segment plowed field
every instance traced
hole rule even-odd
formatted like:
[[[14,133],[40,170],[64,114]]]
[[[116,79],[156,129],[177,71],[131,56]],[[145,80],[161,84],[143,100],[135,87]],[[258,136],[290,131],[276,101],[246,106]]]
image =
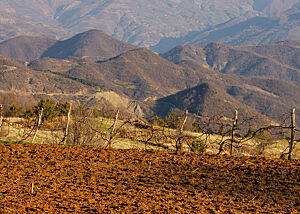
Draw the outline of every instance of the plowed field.
[[[119,150],[85,147],[38,145],[26,145],[0,144],[0,213],[142,213],[282,213],[300,213],[300,161],[288,161],[255,157],[236,157],[212,155],[186,154],[179,156],[163,151]]]

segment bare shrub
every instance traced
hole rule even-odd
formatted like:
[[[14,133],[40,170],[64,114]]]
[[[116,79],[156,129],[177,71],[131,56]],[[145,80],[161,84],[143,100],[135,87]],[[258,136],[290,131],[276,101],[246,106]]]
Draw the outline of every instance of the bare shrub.
[[[94,118],[90,116],[90,111],[82,106],[79,106],[73,110],[72,113],[72,118],[70,123],[69,134],[68,138],[67,139],[67,144],[76,145],[96,145],[94,144],[100,145],[102,144],[101,139],[101,138],[96,130],[98,129],[98,121]]]

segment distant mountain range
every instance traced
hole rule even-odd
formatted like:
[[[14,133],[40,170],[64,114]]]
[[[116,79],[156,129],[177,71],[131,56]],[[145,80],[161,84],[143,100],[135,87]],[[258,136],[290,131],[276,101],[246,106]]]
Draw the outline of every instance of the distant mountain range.
[[[231,118],[235,109],[239,108],[242,113],[248,115],[258,115],[277,121],[282,114],[289,112],[291,107],[300,108],[300,50],[298,41],[288,41],[262,45],[238,46],[234,47],[217,43],[211,43],[199,46],[189,45],[181,45],[161,55],[145,48],[140,48],[117,40],[100,31],[90,30],[63,41],[57,41],[42,37],[21,37],[0,43],[0,52],[24,61],[1,56],[0,61],[0,90],[1,94],[14,93],[20,98],[30,96],[36,99],[46,96],[58,100],[70,101],[88,106],[93,106],[104,110],[118,108],[130,115],[149,116],[156,114],[164,117],[171,109],[186,110],[197,115],[209,115],[222,114]]]
[[[156,45],[161,39],[172,37],[176,38],[186,36],[189,32],[200,31],[199,35],[190,34],[185,40],[191,37],[194,42],[199,42],[199,39],[207,41],[217,41],[219,35],[226,34],[224,41],[230,44],[241,44],[251,41],[256,42],[294,39],[299,33],[298,26],[294,19],[297,19],[298,14],[291,16],[289,22],[294,23],[294,28],[289,30],[283,28],[281,33],[276,33],[278,26],[285,27],[286,22],[281,18],[278,24],[274,17],[283,12],[300,6],[300,0],[225,0],[227,1],[213,0],[208,1],[202,0],[167,0],[137,1],[129,0],[125,1],[121,0],[91,0],[87,1],[81,0],[25,0],[21,1],[15,0],[2,0],[0,3],[0,42],[20,35],[39,36],[50,36],[55,39],[65,39],[82,32],[92,29],[99,29],[112,36],[135,45],[147,47]],[[257,25],[257,21],[264,22],[264,26],[268,32],[263,32],[262,25]],[[253,19],[249,19],[258,16],[266,18]],[[241,24],[233,27],[233,22]],[[246,28],[254,26],[247,31]],[[271,21],[267,17],[273,17]],[[290,24],[287,28],[293,27]],[[275,35],[271,35],[273,30]],[[289,35],[285,34],[289,31]]]
[[[225,74],[233,74],[245,76],[264,76],[292,82],[296,84],[300,85],[300,41],[284,41],[286,42],[281,42],[263,45],[249,46],[237,46],[233,47],[217,43],[209,43],[201,46],[187,45],[178,46],[168,52],[161,55],[163,57],[177,64],[184,62],[186,65],[190,64],[195,68],[195,64],[201,67],[210,69]]]
[[[256,17],[248,19],[234,18],[229,21],[201,31],[194,31],[180,38],[164,38],[157,44],[151,47],[151,49],[159,53],[165,52],[178,45],[185,44],[201,45],[210,42],[217,42],[234,46],[241,45],[249,45],[271,43],[286,40],[300,40],[300,7],[288,10],[281,14],[270,17]]]

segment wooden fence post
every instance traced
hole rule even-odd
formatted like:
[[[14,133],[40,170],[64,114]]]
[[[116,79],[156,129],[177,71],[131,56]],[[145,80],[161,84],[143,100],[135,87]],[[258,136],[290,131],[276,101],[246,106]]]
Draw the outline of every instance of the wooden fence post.
[[[0,128],[2,126],[3,120],[3,106],[4,105],[0,104]]]
[[[36,137],[38,130],[42,120],[43,110],[45,109],[42,108],[40,113],[39,114],[38,122],[37,125],[35,133],[32,139],[31,143],[34,143],[34,141]]]
[[[177,137],[176,144],[176,149],[177,155],[183,154],[182,153],[183,147],[182,140],[181,142],[183,135],[183,129],[185,124],[187,120],[188,114],[188,110],[185,111],[185,116],[182,124],[179,130],[178,139]]]
[[[289,145],[288,158],[288,160],[291,160],[291,156],[293,149],[294,144],[295,132],[295,108],[292,108],[291,113],[291,133]]]
[[[65,130],[64,137],[62,141],[63,144],[66,144],[68,136],[69,130],[70,119],[71,109],[72,104],[70,104],[69,112],[68,113],[67,118],[67,122]]]
[[[233,149],[234,138],[236,126],[237,126],[238,118],[238,110],[235,110],[235,116],[233,122],[231,137],[230,151],[230,155],[232,155]]]
[[[107,146],[110,148],[112,147],[112,140],[115,134],[115,129],[119,114],[119,108],[116,112],[115,118],[113,123],[111,132],[110,133],[110,137],[109,137]]]

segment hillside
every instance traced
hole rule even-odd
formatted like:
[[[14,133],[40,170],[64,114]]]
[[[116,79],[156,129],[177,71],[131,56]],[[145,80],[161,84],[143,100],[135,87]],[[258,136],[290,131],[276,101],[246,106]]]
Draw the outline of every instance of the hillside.
[[[157,100],[153,108],[152,106],[153,111],[162,116],[166,114],[172,109],[178,109],[183,110],[187,109],[191,113],[204,116],[221,115],[228,117],[232,117],[236,109],[239,109],[240,113],[247,117],[251,117],[258,116],[262,118],[262,114],[271,120],[278,121],[282,119],[279,117],[289,112],[292,107],[299,108],[300,106],[300,88],[284,81],[257,77],[253,78],[245,77],[246,78],[229,75],[224,75],[222,80],[204,81],[200,84],[192,88],[187,89],[166,97]]]
[[[58,67],[65,67],[66,68],[59,71],[78,78],[85,79],[98,83],[120,94],[124,94],[132,99],[137,99],[141,100],[146,99],[155,99],[159,97],[165,96],[196,84],[198,83],[199,79],[204,78],[205,70],[193,71],[168,61],[149,50],[141,48],[141,49],[132,50],[118,56],[105,61],[96,62],[88,60],[72,60],[72,64],[66,61],[59,61],[63,64]],[[53,67],[52,63],[49,63],[49,59],[34,61],[30,66],[34,69],[43,70],[58,70]]]
[[[137,47],[125,42],[120,41],[110,36],[99,30],[90,30],[85,32],[78,34],[71,38],[63,41],[57,41],[54,45],[50,47],[42,54],[41,58],[48,57],[52,58],[63,59],[75,57],[82,58],[86,58],[94,60],[104,60],[116,56],[129,50],[136,49]]]
[[[274,120],[280,120],[280,116],[290,111],[291,107],[300,107],[300,88],[291,82],[300,83],[293,76],[286,76],[283,69],[288,65],[283,65],[271,58],[264,57],[253,51],[247,46],[241,49],[213,43],[199,47],[189,45],[178,47],[162,56],[177,63],[177,65],[164,59],[151,51],[144,49],[132,50],[118,56],[105,61],[96,62],[85,59],[69,60],[45,59],[36,61],[30,64],[30,69],[43,70],[49,70],[88,80],[102,85],[107,89],[112,90],[121,96],[125,96],[131,100],[136,100],[141,109],[139,115],[151,116],[155,114],[164,116],[173,108],[182,110],[187,109],[192,113],[203,115],[223,114],[230,116],[238,108],[247,115],[264,115]],[[254,66],[261,57],[270,64],[265,71],[263,66]],[[201,86],[208,86],[207,90],[201,90]],[[124,101],[124,106],[129,106],[130,102]],[[226,63],[232,67],[225,67]],[[236,66],[236,71],[231,68]],[[278,77],[277,81],[274,77]]]
[[[177,45],[185,44],[202,45],[211,42],[218,42],[224,44],[235,46],[240,45],[251,45],[276,42],[286,40],[300,40],[300,8],[293,8],[279,15],[268,17],[263,16],[259,17],[254,17],[249,19],[239,18],[234,18],[227,22],[215,26],[202,31],[194,31],[180,38],[164,38],[156,45],[150,48],[153,50],[160,53],[166,52]]]
[[[140,117],[158,115],[164,116],[173,108],[182,110],[187,109],[192,113],[203,115],[225,114],[229,116],[238,108],[247,115],[264,115],[278,122],[280,116],[289,111],[292,106],[298,108],[300,95],[299,42],[295,41],[288,41],[262,45],[233,47],[216,43],[211,43],[200,46],[188,45],[179,46],[160,56],[145,48],[135,49],[135,46],[116,40],[97,30],[91,30],[64,41],[59,41],[45,51],[40,60],[36,60],[27,65],[22,62],[3,57],[2,90],[21,94],[26,92],[37,99],[43,96],[50,96],[56,99],[73,100],[78,103],[92,107],[94,106],[112,112],[116,107],[129,114],[136,115]],[[36,44],[27,52],[38,54],[39,43],[30,42]],[[47,57],[46,53],[52,53],[56,59]],[[23,45],[20,53],[26,53]],[[103,89],[114,92],[98,92]],[[45,44],[42,39],[40,44]]]
[[[14,14],[12,15],[2,10],[13,10],[5,7],[6,6],[1,6],[0,19],[0,42],[16,37],[25,35],[35,37],[49,37],[57,39],[66,38],[75,34],[69,30],[54,24],[50,24],[46,22],[35,20],[38,17],[34,16],[29,21],[27,17],[32,16],[32,11],[28,10],[25,14],[24,13],[25,17],[19,17],[18,18],[19,14]],[[32,0],[31,2],[26,4],[32,4]],[[3,1],[1,1],[0,4],[3,4]]]
[[[169,112],[173,108],[183,109],[187,109],[191,113],[204,116],[211,115],[223,115],[228,117],[232,117],[233,112],[238,108],[240,109],[240,112],[246,113],[249,115],[257,115],[257,112],[246,105],[235,100],[233,96],[229,96],[223,88],[214,83],[210,82],[204,82],[192,88],[187,89],[179,92],[173,95],[159,99],[157,102],[158,109],[161,106],[170,106],[166,110],[165,114]],[[159,110],[156,111],[159,112]]]
[[[285,42],[273,43],[265,45],[247,46],[238,46],[234,47],[216,43],[211,43],[199,46],[189,45],[178,46],[170,51],[163,54],[161,56],[177,64],[188,61],[202,67],[210,69],[222,73],[229,74],[233,74],[245,76],[266,76],[287,81],[291,81],[296,84],[300,84],[300,72],[298,60],[300,55],[299,42],[293,41],[287,41]]]
[[[244,49],[248,49],[253,51],[261,55],[275,60],[282,64],[287,65],[293,67],[297,69],[300,69],[300,40],[298,41],[285,41],[274,43],[265,44],[253,46],[247,46],[242,48]]]
[[[56,101],[71,102],[76,105],[83,105],[87,107],[96,108],[100,110],[111,114],[118,108],[123,116],[140,117],[144,115],[138,104],[128,99],[107,90],[104,91],[103,87],[92,82],[67,75],[62,75],[53,70],[34,70],[29,68],[20,61],[4,57],[0,55],[0,102],[5,105],[5,109],[7,109],[11,103],[16,103],[21,106],[29,107],[42,98],[48,97]]]
[[[207,84],[208,90],[200,90],[202,85],[182,91],[178,93],[162,99],[157,102],[159,107],[163,102],[167,112],[172,106],[181,109],[187,109],[191,112],[203,114],[211,114],[222,111],[227,113],[234,112],[234,109],[238,108],[245,112],[251,112],[252,115],[259,114],[263,114],[273,119],[278,120],[279,116],[289,111],[291,107],[300,108],[300,90],[299,85],[300,81],[300,72],[298,62],[300,51],[298,41],[287,41],[264,45],[248,46],[239,46],[233,47],[216,43],[211,43],[199,46],[189,45],[184,45],[178,46],[170,51],[161,55],[163,57],[179,65],[188,67],[191,69],[204,68],[212,70],[218,73],[216,78],[208,82],[204,80],[203,84]]]
[[[45,72],[37,71],[29,69],[25,65],[18,61],[10,59],[0,56],[0,77],[1,84],[0,88],[1,92],[13,92],[20,96],[30,95],[39,97],[43,96],[64,97],[80,97],[84,97],[88,94],[95,93],[98,89],[83,84],[77,81],[50,73],[51,72]]]
[[[56,40],[50,38],[44,37],[19,36],[5,41],[0,43],[0,54],[7,57],[26,61],[30,61],[32,60],[39,59],[45,51],[53,45],[55,44]]]
[[[31,61],[42,58],[55,58],[59,59],[78,58],[87,58],[91,60],[105,60],[116,56],[129,50],[136,49],[137,47],[128,43],[120,41],[110,36],[99,30],[91,30],[78,34],[66,40],[58,41],[45,37],[20,36],[15,38],[10,39],[0,43],[0,54],[8,57],[25,61]]]
[[[257,16],[266,17],[273,16],[292,8],[299,6],[299,0],[246,0],[242,1],[238,0],[232,0],[222,1],[216,0],[206,1],[202,0],[170,1],[137,1],[129,0],[125,2],[120,0],[77,1],[65,0],[26,0],[22,1],[12,0],[2,0],[0,3],[0,39],[5,40],[20,35],[42,36],[46,35],[51,36],[57,39],[64,39],[90,29],[100,29],[109,34],[119,39],[141,46],[149,47],[154,45],[159,42],[162,38],[169,37],[181,37],[192,31],[202,31],[235,18],[243,20]]]

